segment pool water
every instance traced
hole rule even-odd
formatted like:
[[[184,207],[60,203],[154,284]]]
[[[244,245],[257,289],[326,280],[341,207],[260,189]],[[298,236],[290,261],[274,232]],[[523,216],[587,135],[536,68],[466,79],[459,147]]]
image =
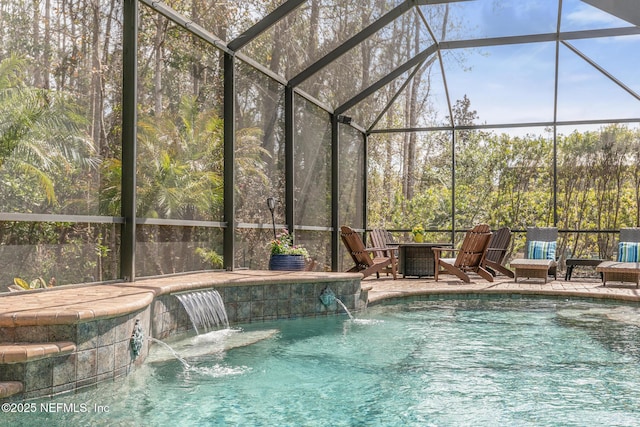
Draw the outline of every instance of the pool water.
[[[36,402],[86,404],[87,413],[69,412],[3,415],[11,425],[42,425],[203,426],[630,426],[640,425],[640,312],[639,307],[539,299],[524,300],[492,299],[411,302],[373,307],[349,320],[346,316],[262,323],[169,343],[187,361],[187,368],[160,345],[155,345],[147,365],[127,377],[81,393]]]

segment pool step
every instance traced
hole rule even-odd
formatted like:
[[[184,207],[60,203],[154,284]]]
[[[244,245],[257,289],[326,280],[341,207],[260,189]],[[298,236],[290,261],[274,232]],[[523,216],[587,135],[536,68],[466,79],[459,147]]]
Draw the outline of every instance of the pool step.
[[[2,399],[23,392],[24,388],[22,382],[16,381],[6,381],[4,382],[0,382],[0,399]]]
[[[0,343],[0,364],[5,364],[22,363],[35,360],[72,353],[76,350],[76,344],[68,341],[60,342],[36,343]]]

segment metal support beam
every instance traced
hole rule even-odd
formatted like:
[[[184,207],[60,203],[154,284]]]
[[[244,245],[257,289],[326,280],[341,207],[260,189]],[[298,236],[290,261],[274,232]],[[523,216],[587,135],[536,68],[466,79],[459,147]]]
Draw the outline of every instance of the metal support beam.
[[[235,193],[234,189],[235,177],[235,60],[233,55],[228,53],[224,53],[224,102],[223,106],[224,128],[224,187],[223,191],[224,195],[224,220],[227,226],[224,230],[223,259],[224,268],[230,271],[234,270],[235,262]]]
[[[191,20],[185,17],[161,1],[153,0],[139,0],[144,4],[190,32],[200,38],[204,41],[213,45],[222,51],[228,53],[232,53],[227,47],[224,41]]]
[[[407,86],[413,79],[416,73],[420,70],[424,63],[419,63],[414,69],[401,86],[383,108],[371,124],[367,130],[368,134],[374,128],[388,110],[393,104]],[[435,56],[429,61],[435,60]]]
[[[121,268],[120,277],[126,281],[134,281],[136,276],[135,271],[136,237],[136,185],[137,93],[138,11],[138,0],[124,0],[123,43],[122,139],[121,215],[125,219],[121,230],[121,249],[120,256]]]
[[[431,55],[437,51],[437,47],[435,44],[430,46],[395,69],[382,78],[365,89],[340,106],[335,109],[334,114],[336,115],[341,114],[357,104],[401,75],[405,72],[410,70],[415,66],[426,60]]]
[[[636,123],[640,122],[640,116],[634,118],[612,119],[586,120],[555,121],[520,123],[499,123],[463,126],[455,126],[455,130],[499,129],[508,128],[538,127],[559,126],[575,126],[601,124],[622,123]],[[434,126],[432,127],[398,128],[384,129],[376,129],[369,131],[369,134],[394,133],[420,132],[449,131],[453,129],[453,126]]]
[[[557,116],[558,112],[559,62],[560,39],[559,36],[555,43],[555,60],[554,83],[554,100],[553,119],[554,123],[553,128],[553,195],[553,226],[557,227],[558,216],[557,213]],[[556,32],[560,35],[562,18],[562,0],[559,0],[558,5]]]
[[[560,42],[565,46],[604,75],[613,82],[635,98],[640,100],[640,95],[632,89],[623,83],[594,61],[586,55],[569,43],[564,41]]]
[[[295,141],[294,100],[295,96],[293,88],[288,84],[285,88],[284,106],[285,122],[285,214],[285,221],[289,231],[295,239],[294,227],[295,223],[295,189],[294,174],[295,170],[294,147]]]
[[[553,176],[553,187],[552,192],[553,210],[552,214],[553,218],[553,226],[557,228],[558,219],[558,215],[557,202],[558,204],[557,193],[558,172],[557,165],[558,165],[557,158],[557,152],[558,154],[557,145],[557,126],[553,126],[553,158],[552,162]]]
[[[362,218],[362,223],[365,230],[369,228],[368,225],[368,213],[367,209],[368,203],[368,153],[368,135],[365,133],[362,134],[363,142],[363,169],[362,171],[364,179],[362,180],[363,184],[363,189],[362,187],[363,194],[362,207],[363,211]]]
[[[331,241],[331,267],[332,271],[338,271],[339,263],[339,255],[340,227],[339,208],[338,204],[339,200],[339,138],[338,117],[336,113],[331,116],[331,222],[333,230]]]
[[[282,19],[306,0],[288,0],[251,27],[235,39],[228,43],[228,46],[233,52],[238,50],[253,40],[272,26]]]
[[[587,30],[574,31],[557,33],[556,32],[550,33],[516,36],[511,36],[487,38],[446,41],[439,42],[439,48],[443,50],[472,48],[494,46],[534,43],[553,42],[557,40],[573,40],[603,38],[636,35],[640,34],[640,27],[622,27],[618,28]]]
[[[456,169],[456,131],[454,128],[451,132],[451,186],[452,184],[451,193],[451,228],[452,232],[451,237],[451,242],[455,245],[456,223],[456,199],[455,195],[456,189],[456,181],[455,177]]]
[[[405,13],[414,6],[414,0],[405,0],[405,1],[372,23],[312,64],[291,79],[290,83],[294,88],[341,56],[361,43],[380,30],[385,26]]]

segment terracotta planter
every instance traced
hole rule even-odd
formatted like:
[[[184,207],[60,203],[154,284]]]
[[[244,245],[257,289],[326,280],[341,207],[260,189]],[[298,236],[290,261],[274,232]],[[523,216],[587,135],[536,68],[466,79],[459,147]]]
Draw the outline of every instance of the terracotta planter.
[[[280,254],[276,255],[271,255],[269,263],[269,270],[290,271],[303,271],[305,268],[305,260],[303,255],[287,255]]]

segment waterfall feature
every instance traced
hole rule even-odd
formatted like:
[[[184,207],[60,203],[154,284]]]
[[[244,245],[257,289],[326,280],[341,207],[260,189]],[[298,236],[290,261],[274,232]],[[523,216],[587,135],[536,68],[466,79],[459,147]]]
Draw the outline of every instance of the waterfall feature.
[[[222,298],[217,290],[207,290],[203,291],[184,293],[175,295],[184,307],[188,315],[197,335],[202,331],[207,331],[219,326],[229,327],[227,315]]]

